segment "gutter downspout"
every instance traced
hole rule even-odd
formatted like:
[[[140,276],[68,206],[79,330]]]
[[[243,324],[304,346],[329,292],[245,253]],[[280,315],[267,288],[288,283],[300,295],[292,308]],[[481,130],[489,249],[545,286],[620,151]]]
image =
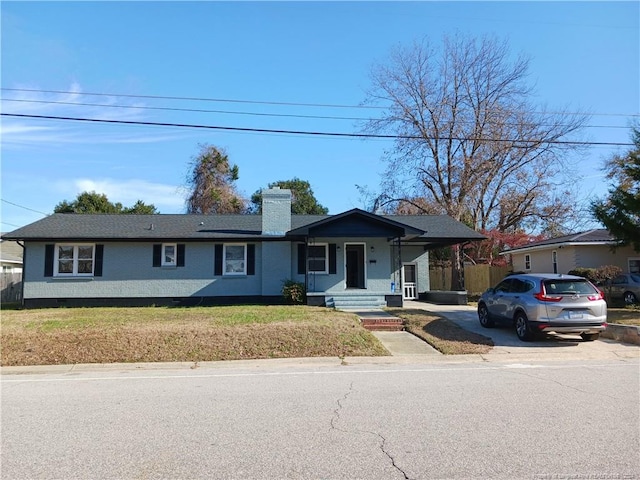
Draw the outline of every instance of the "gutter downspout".
[[[19,240],[16,240],[16,243],[23,249],[22,262],[22,270],[21,293],[21,305],[24,309],[24,304],[25,300],[24,295],[25,280],[26,268],[26,252],[25,245],[21,244]]]

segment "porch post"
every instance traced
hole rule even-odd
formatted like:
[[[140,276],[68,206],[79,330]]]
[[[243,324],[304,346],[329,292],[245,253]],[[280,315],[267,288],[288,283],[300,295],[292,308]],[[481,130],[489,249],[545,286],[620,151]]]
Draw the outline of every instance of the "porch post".
[[[400,287],[400,293],[403,300],[404,300],[404,290],[402,269],[403,267],[402,260],[401,237],[398,237],[398,268],[399,280],[398,284]]]

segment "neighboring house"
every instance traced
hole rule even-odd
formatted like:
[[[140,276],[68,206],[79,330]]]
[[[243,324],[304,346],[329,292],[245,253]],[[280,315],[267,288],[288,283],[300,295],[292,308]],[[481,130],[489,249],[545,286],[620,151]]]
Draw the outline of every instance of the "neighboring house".
[[[262,215],[106,215],[55,214],[7,234],[6,238],[22,241],[25,245],[24,304],[28,307],[67,305],[177,305],[248,303],[281,303],[283,281],[292,280],[306,284],[308,304],[323,306],[360,306],[401,305],[403,298],[414,298],[429,290],[429,249],[485,238],[480,234],[447,216],[382,216],[355,209],[336,215],[292,215],[290,190],[272,189],[263,191]]]
[[[21,273],[23,264],[23,249],[16,241],[9,241],[4,239],[4,234],[2,234],[0,241],[0,268],[2,273]]]
[[[624,272],[633,273],[640,273],[640,252],[635,252],[631,246],[622,246],[606,229],[596,229],[532,243],[501,252],[501,255],[511,255],[513,270],[516,271],[536,273],[566,273],[577,268],[596,268],[606,265],[612,265],[620,267]]]

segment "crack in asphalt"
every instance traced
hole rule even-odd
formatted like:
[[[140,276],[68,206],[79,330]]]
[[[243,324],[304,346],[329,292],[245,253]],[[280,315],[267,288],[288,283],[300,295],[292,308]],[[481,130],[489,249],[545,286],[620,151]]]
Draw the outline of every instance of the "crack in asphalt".
[[[389,458],[393,467],[397,470],[403,475],[405,480],[410,480],[410,478],[405,471],[396,464],[395,459],[385,448],[386,441],[385,437],[376,432],[366,432],[378,436],[381,440],[380,448],[383,453]]]
[[[387,451],[386,446],[387,439],[379,433],[365,430],[347,430],[336,426],[341,417],[340,412],[344,408],[343,403],[348,398],[350,394],[354,392],[353,382],[351,382],[348,390],[343,397],[339,398],[336,402],[338,407],[333,411],[333,415],[330,422],[331,430],[334,430],[345,433],[361,433],[376,436],[380,441],[380,449],[387,458],[391,461],[391,465],[399,472],[402,474],[405,480],[410,480],[410,478],[400,466],[396,464],[395,458]]]
[[[337,408],[333,411],[334,414],[331,419],[330,426],[331,424],[331,429],[341,431],[346,431],[336,427],[336,423],[340,418],[340,412],[343,408],[342,402],[346,400],[349,395],[353,392],[353,382],[351,382],[348,390],[346,394],[341,398],[337,400]]]

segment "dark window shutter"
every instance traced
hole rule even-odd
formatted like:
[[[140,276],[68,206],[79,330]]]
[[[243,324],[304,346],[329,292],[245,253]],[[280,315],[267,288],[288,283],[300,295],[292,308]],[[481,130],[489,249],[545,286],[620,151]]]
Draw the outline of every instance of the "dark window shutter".
[[[214,259],[214,275],[222,275],[223,251],[223,245],[221,244],[216,244],[215,246]]]
[[[45,247],[45,258],[44,277],[52,277],[54,269],[54,260],[55,244],[46,244]]]
[[[185,244],[177,244],[177,260],[176,258],[177,263],[177,267],[184,267],[185,265]]]
[[[255,244],[248,244],[247,247],[247,275],[255,275]]]
[[[94,272],[94,276],[101,277],[103,273],[103,259],[104,245],[98,243],[95,247],[95,257]]]
[[[298,244],[298,274],[305,274],[306,272],[306,245],[304,244]]]
[[[160,244],[154,244],[153,247],[153,267],[160,267],[161,265],[162,251],[162,245]]]
[[[335,244],[329,244],[329,274],[336,274],[337,272],[337,255],[336,253],[337,249],[337,245]]]

